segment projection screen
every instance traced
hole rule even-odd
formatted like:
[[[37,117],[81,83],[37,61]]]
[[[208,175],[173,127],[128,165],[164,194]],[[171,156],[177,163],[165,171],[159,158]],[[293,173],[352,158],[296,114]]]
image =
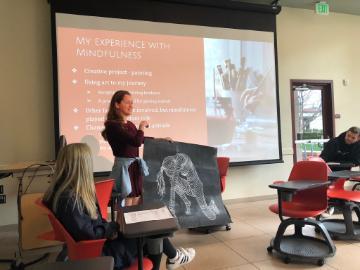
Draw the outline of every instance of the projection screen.
[[[137,125],[141,120],[147,120],[150,124],[144,135],[152,137],[170,137],[176,141],[212,146],[218,148],[218,156],[229,156],[232,163],[280,162],[281,157],[278,118],[274,32],[237,29],[113,18],[56,13],[57,92],[58,128],[59,135],[65,135],[68,143],[75,142],[87,142],[93,150],[95,172],[110,171],[113,161],[113,155],[108,143],[100,136],[111,97],[116,90],[128,90],[132,95],[134,102],[134,113],[129,119]]]

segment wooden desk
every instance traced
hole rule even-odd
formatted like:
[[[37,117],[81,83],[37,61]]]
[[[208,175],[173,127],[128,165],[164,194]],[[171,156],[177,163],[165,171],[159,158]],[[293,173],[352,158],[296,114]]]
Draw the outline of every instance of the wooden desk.
[[[113,270],[114,264],[114,262],[113,257],[107,256],[103,256],[105,257],[99,257],[91,259],[75,261],[57,262],[41,264],[38,264],[28,268],[26,269],[33,270]]]
[[[47,217],[42,210],[38,208],[35,204],[36,199],[41,198],[49,185],[52,176],[54,172],[54,162],[25,161],[27,162],[7,163],[9,164],[1,163],[0,166],[0,174],[11,174],[12,176],[11,181],[14,185],[17,184],[17,204],[18,220],[19,240],[18,244],[21,251],[32,251],[37,249],[54,247],[58,250],[59,243],[52,241],[46,241],[37,237],[42,233],[46,232],[52,229]],[[15,194],[9,194],[10,196]]]
[[[131,206],[122,208],[118,211],[118,222],[120,225],[120,230],[126,238],[136,238],[138,243],[137,242],[138,252],[138,269],[141,270],[143,269],[143,241],[145,237],[158,236],[159,238],[168,236],[175,231],[178,230],[178,224],[176,218],[167,219],[161,220],[155,220],[143,222],[129,224],[125,224],[124,213],[126,213],[160,208],[164,206],[164,204],[159,202],[155,203],[144,205]]]

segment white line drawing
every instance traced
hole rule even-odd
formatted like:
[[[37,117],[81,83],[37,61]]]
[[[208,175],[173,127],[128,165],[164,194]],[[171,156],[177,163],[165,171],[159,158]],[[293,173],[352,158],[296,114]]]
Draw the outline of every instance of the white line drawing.
[[[165,193],[165,187],[164,172],[166,175],[170,183],[170,194],[169,209],[176,217],[175,208],[175,194],[179,195],[186,207],[186,215],[191,215],[191,203],[186,196],[194,197],[198,203],[200,208],[205,216],[210,220],[216,220],[216,215],[220,213],[213,199],[207,206],[203,190],[203,185],[189,156],[183,153],[177,153],[176,155],[164,157],[160,170],[157,175],[158,194],[163,197]]]

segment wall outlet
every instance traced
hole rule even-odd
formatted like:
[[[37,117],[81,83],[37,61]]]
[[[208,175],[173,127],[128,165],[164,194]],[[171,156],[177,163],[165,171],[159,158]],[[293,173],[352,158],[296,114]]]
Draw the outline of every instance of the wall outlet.
[[[4,192],[4,190],[3,185],[0,185],[0,194],[3,194]]]
[[[6,202],[6,195],[0,195],[0,204],[5,204]]]

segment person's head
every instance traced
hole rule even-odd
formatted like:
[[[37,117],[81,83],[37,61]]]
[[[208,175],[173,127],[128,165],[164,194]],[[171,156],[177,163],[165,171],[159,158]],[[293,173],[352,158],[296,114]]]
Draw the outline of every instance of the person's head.
[[[345,143],[347,144],[351,144],[355,143],[359,140],[360,130],[359,128],[354,126],[354,127],[349,128],[346,132],[345,137]]]
[[[113,95],[110,102],[109,108],[107,114],[106,121],[113,120],[121,122],[119,123],[124,123],[127,117],[131,115],[133,107],[133,103],[131,95],[128,91],[124,90],[117,90]],[[104,139],[107,140],[105,129],[101,132],[101,133]]]
[[[122,122],[126,119],[125,118],[131,115],[133,106],[133,103],[131,95],[128,91],[122,90],[120,90],[115,92],[111,99],[108,112],[107,115],[107,120],[120,120],[118,121]]]
[[[52,210],[57,211],[59,197],[66,191],[70,193],[75,199],[75,204],[81,212],[85,210],[94,220],[97,216],[96,201],[95,187],[94,183],[91,151],[88,145],[83,143],[73,143],[62,148],[58,155],[54,176],[54,180],[45,194],[44,199],[47,200],[53,199]]]

